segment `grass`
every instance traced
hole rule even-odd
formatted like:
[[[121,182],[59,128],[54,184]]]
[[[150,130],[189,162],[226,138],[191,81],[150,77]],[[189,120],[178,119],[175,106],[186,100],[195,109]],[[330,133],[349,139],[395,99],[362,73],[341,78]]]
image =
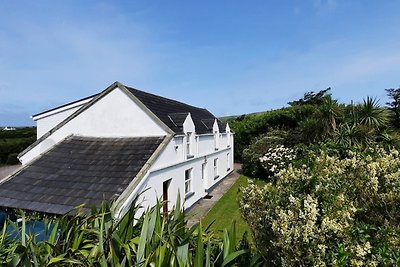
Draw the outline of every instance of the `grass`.
[[[245,231],[249,232],[250,236],[250,231],[249,227],[246,222],[242,218],[239,209],[237,198],[238,192],[240,187],[247,185],[250,178],[245,176],[241,175],[235,183],[228,192],[226,192],[210,211],[206,215],[202,220],[202,223],[205,227],[214,221],[214,222],[211,228],[215,233],[217,237],[221,238],[223,235],[223,229],[228,228],[234,220],[236,222],[236,227],[237,237],[239,238],[243,235]],[[255,180],[255,183],[261,185],[265,184],[265,182],[260,180]]]

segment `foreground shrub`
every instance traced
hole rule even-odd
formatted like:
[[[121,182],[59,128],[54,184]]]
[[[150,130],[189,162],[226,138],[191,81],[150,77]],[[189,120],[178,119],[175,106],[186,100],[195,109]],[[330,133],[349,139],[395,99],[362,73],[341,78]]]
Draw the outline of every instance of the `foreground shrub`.
[[[0,236],[0,263],[4,266],[172,266],[231,266],[244,261],[249,258],[250,249],[237,242],[234,223],[230,228],[225,230],[223,240],[213,238],[213,233],[198,224],[189,229],[186,225],[185,216],[179,204],[167,217],[160,212],[163,204],[159,203],[154,207],[148,210],[137,220],[135,216],[139,206],[133,205],[126,215],[119,220],[115,220],[112,212],[106,204],[99,210],[92,210],[92,215],[84,216],[78,212],[75,217],[65,216],[59,219],[54,219],[44,227],[50,230],[44,240],[38,240],[34,234],[29,234],[27,230],[27,220],[24,213],[21,212],[22,224],[10,223],[16,234],[17,238],[12,240],[6,234],[7,227],[3,227],[3,232]],[[253,261],[252,267],[261,264]]]
[[[400,266],[400,169],[399,152],[395,150],[388,152],[378,149],[364,153],[350,153],[349,157],[342,159],[322,153],[313,160],[311,164],[298,167],[290,166],[276,175],[276,184],[270,183],[261,188],[253,184],[243,189],[240,199],[240,208],[244,218],[250,226],[257,247],[270,265],[282,266]]]

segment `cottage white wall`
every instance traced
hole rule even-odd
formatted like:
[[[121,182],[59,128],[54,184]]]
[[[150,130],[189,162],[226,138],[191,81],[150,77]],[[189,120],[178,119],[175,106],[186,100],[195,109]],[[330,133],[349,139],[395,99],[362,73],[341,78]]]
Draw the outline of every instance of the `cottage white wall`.
[[[158,157],[149,169],[150,173],[142,189],[149,188],[142,196],[143,204],[149,207],[155,204],[157,199],[162,198],[163,192],[163,182],[172,179],[169,188],[170,203],[169,208],[175,205],[176,199],[171,199],[176,197],[179,191],[185,209],[189,208],[196,202],[205,196],[210,189],[229,174],[233,169],[233,145],[228,146],[228,134],[230,135],[230,141],[233,142],[233,137],[231,133],[226,133],[219,135],[219,149],[215,149],[213,134],[196,135],[194,144],[195,148],[194,158],[186,158],[186,135],[175,136]],[[192,168],[192,191],[189,197],[185,196],[185,171]],[[214,159],[218,158],[218,176],[214,177]],[[206,163],[206,170],[205,177],[202,176],[202,164]]]
[[[41,143],[33,148],[20,158],[22,165],[26,164],[46,151],[56,144],[72,134],[77,135],[96,137],[128,137],[151,136],[163,136],[167,134],[159,125],[136,104],[119,88],[116,88],[99,100],[87,109],[68,122],[49,136]]]
[[[78,106],[76,107],[62,111],[58,113],[45,117],[36,120],[37,126],[37,139],[38,139],[42,136],[61,122],[71,115],[81,107],[82,106]]]
[[[154,165],[149,169],[150,173],[145,184],[144,183],[143,189],[149,188],[142,196],[144,201],[142,204],[148,207],[150,207],[156,203],[157,199],[161,199],[163,194],[163,182],[172,179],[169,188],[170,203],[169,208],[172,208],[176,201],[176,197],[179,190],[182,204],[184,201],[184,210],[190,207],[196,202],[205,196],[210,189],[230,173],[233,167],[233,162],[227,162],[227,152],[232,155],[230,147],[218,151],[214,151],[211,155],[196,157],[171,166],[158,169]],[[185,195],[185,170],[192,169],[191,190],[190,194]],[[213,163],[215,158],[218,158],[218,177],[214,177],[214,168]],[[202,164],[207,162],[206,169],[206,177],[202,178]]]

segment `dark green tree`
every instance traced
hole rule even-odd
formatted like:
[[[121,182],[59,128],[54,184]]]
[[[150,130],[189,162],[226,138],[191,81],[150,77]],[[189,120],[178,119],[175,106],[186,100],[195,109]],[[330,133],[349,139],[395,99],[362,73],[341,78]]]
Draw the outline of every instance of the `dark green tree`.
[[[395,88],[391,88],[389,89],[385,89],[390,100],[390,102],[386,102],[387,107],[391,112],[391,119],[392,123],[396,128],[400,128],[400,88],[394,89]]]

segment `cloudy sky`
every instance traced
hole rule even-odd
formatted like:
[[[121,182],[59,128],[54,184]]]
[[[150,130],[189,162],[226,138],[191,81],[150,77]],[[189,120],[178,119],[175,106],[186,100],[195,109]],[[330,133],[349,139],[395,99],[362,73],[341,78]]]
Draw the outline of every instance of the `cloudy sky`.
[[[46,1],[36,0],[32,1],[0,1],[0,125],[33,125],[29,115],[99,92],[115,81],[143,90],[206,108],[218,116],[248,113],[283,107],[287,102],[300,97],[307,91],[315,91],[330,87],[334,96],[343,102],[360,101],[367,95],[380,98],[383,105],[386,100],[384,88],[400,88],[400,1],[326,0],[260,1],[164,1]]]

